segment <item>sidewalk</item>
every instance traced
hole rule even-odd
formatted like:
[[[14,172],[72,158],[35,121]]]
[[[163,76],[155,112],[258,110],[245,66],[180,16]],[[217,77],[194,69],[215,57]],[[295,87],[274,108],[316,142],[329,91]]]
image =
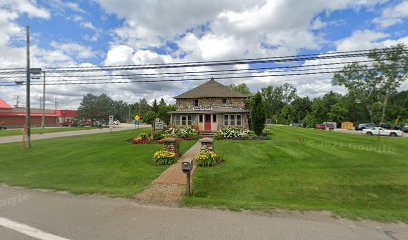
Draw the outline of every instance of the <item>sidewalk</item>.
[[[184,160],[189,159],[194,159],[194,158],[200,151],[200,143],[199,141],[194,145],[185,153],[184,153],[176,163],[172,165],[166,170],[156,179],[155,178],[154,183],[163,184],[172,184],[185,185],[186,183],[186,174],[182,172],[181,165]],[[194,166],[191,176],[194,174],[196,167]]]
[[[162,173],[159,177],[155,179],[151,185],[142,192],[133,197],[139,204],[156,205],[178,207],[180,201],[182,197],[185,192],[186,178],[186,174],[182,172],[181,167],[182,162],[187,159],[193,159],[200,151],[200,143],[199,141],[190,148],[187,152],[183,154],[177,162],[172,165]],[[194,165],[191,176],[193,176],[196,169]]]

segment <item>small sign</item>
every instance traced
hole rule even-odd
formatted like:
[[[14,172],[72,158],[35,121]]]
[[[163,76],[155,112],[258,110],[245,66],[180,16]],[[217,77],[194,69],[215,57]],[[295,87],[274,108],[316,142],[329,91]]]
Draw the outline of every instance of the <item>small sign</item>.
[[[212,110],[212,107],[207,108],[201,107],[193,107],[193,110],[196,111],[207,111]]]
[[[154,126],[155,130],[163,130],[164,126],[163,122],[159,121],[161,120],[157,121],[157,119],[154,123]]]
[[[136,121],[139,121],[140,120],[140,116],[138,115],[136,115],[135,118]]]
[[[134,121],[135,125],[140,125],[140,121],[136,120]]]
[[[113,115],[110,115],[109,118],[109,124],[110,126],[113,125]]]

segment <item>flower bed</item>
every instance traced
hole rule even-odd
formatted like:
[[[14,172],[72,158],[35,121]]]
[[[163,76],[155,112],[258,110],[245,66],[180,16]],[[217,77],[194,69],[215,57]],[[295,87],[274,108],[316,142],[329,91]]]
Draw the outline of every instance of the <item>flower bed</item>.
[[[131,138],[127,140],[129,142],[133,144],[163,144],[163,141],[161,140],[154,140],[150,139],[146,133],[141,133],[138,137],[134,138]]]
[[[170,165],[172,164],[176,161],[176,157],[174,152],[172,152],[164,150],[160,150],[156,152],[155,152],[152,158],[152,161],[154,165]]]
[[[179,138],[185,140],[194,140],[198,138],[198,134],[196,130],[192,129],[193,128],[186,126],[188,127],[178,128],[169,128],[167,131],[166,129],[162,135],[163,138],[168,137],[172,137]]]
[[[269,129],[264,129],[262,136],[256,136],[252,130],[246,129],[237,128],[233,127],[229,127],[219,131],[215,134],[214,138],[218,140],[268,140],[270,139],[269,135],[273,135],[273,131]]]
[[[209,167],[218,165],[219,164],[223,162],[223,158],[219,155],[212,151],[201,151],[197,156],[196,154],[194,161],[197,166]]]

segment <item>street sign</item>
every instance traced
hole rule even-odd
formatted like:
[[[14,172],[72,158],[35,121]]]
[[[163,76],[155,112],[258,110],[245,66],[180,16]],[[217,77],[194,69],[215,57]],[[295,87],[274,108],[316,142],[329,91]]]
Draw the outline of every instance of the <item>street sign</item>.
[[[139,121],[140,120],[140,116],[138,115],[136,115],[135,118],[136,121]]]

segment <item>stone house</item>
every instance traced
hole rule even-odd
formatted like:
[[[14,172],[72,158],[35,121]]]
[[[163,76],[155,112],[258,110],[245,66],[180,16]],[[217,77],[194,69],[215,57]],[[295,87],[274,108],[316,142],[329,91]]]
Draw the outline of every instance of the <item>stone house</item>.
[[[178,96],[174,97],[176,100],[176,111],[169,112],[171,113],[170,127],[181,127],[190,126],[200,132],[212,132],[220,130],[227,127],[231,127],[248,128],[249,111],[246,107],[245,101],[248,96],[233,90],[226,86],[216,81],[212,78],[211,80],[197,87]]]

